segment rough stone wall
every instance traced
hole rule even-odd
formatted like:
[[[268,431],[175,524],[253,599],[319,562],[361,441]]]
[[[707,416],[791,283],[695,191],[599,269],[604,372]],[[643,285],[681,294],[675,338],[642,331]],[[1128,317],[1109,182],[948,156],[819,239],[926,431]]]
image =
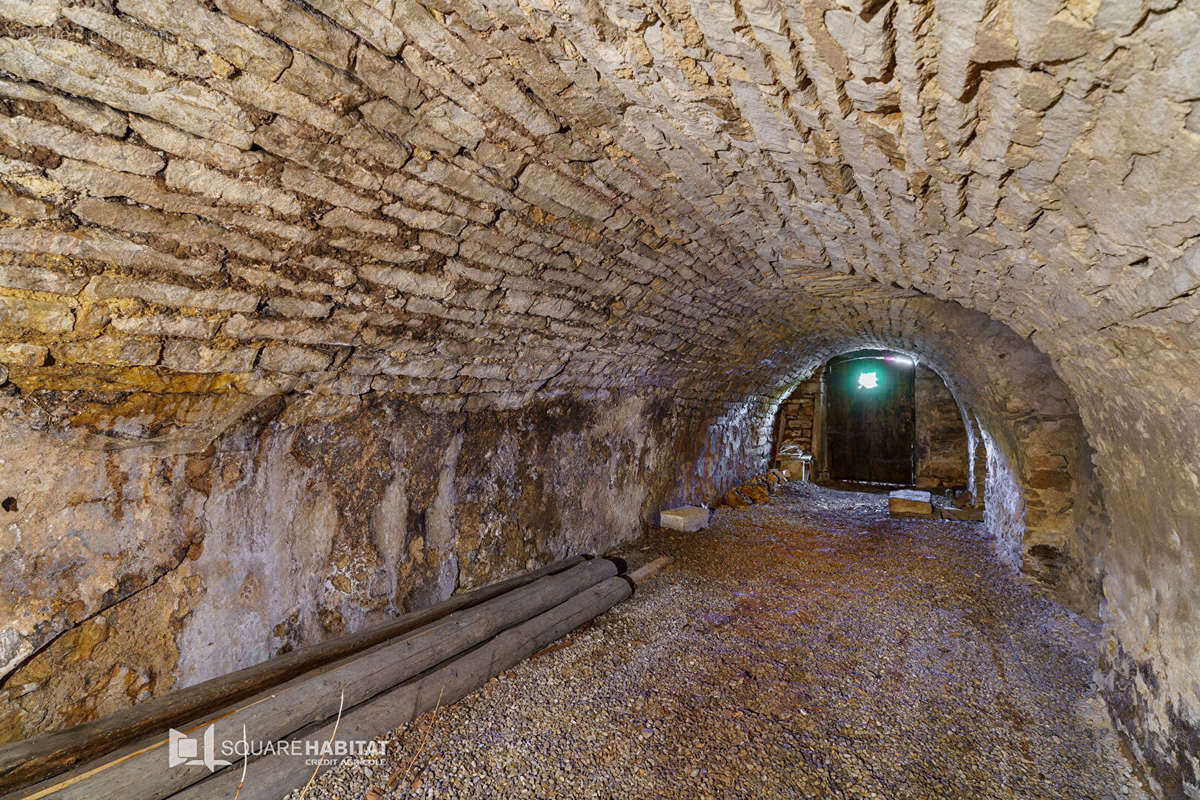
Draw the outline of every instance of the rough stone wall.
[[[915,379],[916,430],[914,479],[917,488],[939,490],[966,488],[969,482],[967,433],[963,421],[962,411],[939,375],[923,365],[917,364]]]
[[[780,400],[777,395],[769,396],[752,396],[741,402],[727,404],[715,418],[698,430],[685,432],[683,436],[697,448],[699,453],[689,465],[669,479],[677,481],[677,489],[670,496],[672,504],[700,504],[714,506],[729,489],[744,482],[750,476],[759,474],[767,468],[773,444],[773,426]]]
[[[4,620],[0,743],[69,725],[447,597],[458,588],[470,588],[575,552],[600,552],[639,534],[685,467],[695,460],[697,436],[679,441],[675,431],[701,428],[669,401],[646,396],[599,404],[553,399],[514,410],[454,411],[400,396],[227,398],[147,395],[18,395],[10,389],[3,397],[4,486],[16,507],[6,512],[0,556],[0,619]]]
[[[780,405],[776,444],[776,450],[788,445],[794,445],[809,454],[815,453],[813,437],[816,412],[820,397],[820,384],[822,369],[818,368],[813,375],[800,383]]]
[[[1110,331],[1080,351],[1083,361],[1064,367],[1064,372],[1092,391],[1080,393],[1081,414],[1094,436],[1096,479],[1103,489],[1108,535],[1100,539],[1106,627],[1114,634],[1103,652],[1100,679],[1117,720],[1168,797],[1195,797],[1200,786],[1200,665],[1196,609],[1200,607],[1200,505],[1195,500],[1200,481],[1200,425],[1200,401],[1188,361],[1200,348],[1194,326],[1176,319],[1143,319]],[[1124,386],[1127,390],[1108,397],[1094,388],[1106,384]],[[1097,360],[1097,351],[1109,354],[1102,370],[1092,371],[1084,366]]]
[[[1002,449],[985,433],[983,437],[983,447],[986,454],[986,476],[984,496],[984,520],[996,540],[999,553],[1006,562],[1014,566],[1022,565],[1026,527],[1026,505],[1020,482],[1006,452]]]
[[[1194,2],[1000,0],[996,2],[637,0],[282,2],[278,0],[119,0],[114,3],[11,0],[0,7],[0,362],[22,392],[79,390],[193,395],[200,417],[214,395],[405,393],[459,398],[472,409],[516,407],[569,392],[580,400],[659,389],[704,418],[686,430],[703,458],[700,483],[719,482],[718,456],[762,443],[716,422],[771,409],[781,386],[844,345],[866,341],[926,355],[1003,455],[1022,497],[1027,567],[1049,573],[1103,572],[1104,618],[1114,651],[1105,674],[1115,710],[1164,792],[1197,791],[1194,736],[1200,716],[1200,651],[1194,647],[1200,571],[1200,391],[1194,360],[1200,345],[1200,111],[1200,10]],[[177,524],[165,519],[161,542],[131,525],[111,553],[137,545],[158,559]],[[115,470],[143,477],[142,454],[111,451]],[[128,411],[151,428],[157,413],[113,405],[114,428]],[[155,496],[184,492],[176,469]],[[991,385],[976,361],[996,375],[1037,377]],[[977,359],[983,330],[1002,343]],[[157,505],[139,512],[149,524],[165,514]],[[103,496],[87,476],[80,497]]]

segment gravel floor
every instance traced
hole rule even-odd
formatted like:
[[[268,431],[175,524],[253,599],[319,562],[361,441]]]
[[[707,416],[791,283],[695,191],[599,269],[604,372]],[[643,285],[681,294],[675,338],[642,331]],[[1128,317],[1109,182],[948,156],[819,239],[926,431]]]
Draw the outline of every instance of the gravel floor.
[[[639,589],[635,597],[554,648],[501,676],[461,702],[395,730],[397,762],[371,766],[346,762],[318,778],[306,795],[313,800],[376,798],[947,798],[1145,798],[1141,785],[1122,758],[1090,686],[1096,626],[1061,609],[996,561],[980,524],[888,519],[885,497],[795,484],[783,487],[768,506],[718,511],[708,531],[685,535],[652,534],[632,547],[641,560],[668,552],[677,563]]]

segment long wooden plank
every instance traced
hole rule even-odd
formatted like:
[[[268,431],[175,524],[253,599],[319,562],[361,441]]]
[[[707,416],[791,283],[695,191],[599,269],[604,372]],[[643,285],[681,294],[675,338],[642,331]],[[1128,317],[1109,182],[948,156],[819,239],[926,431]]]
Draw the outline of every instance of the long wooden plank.
[[[335,714],[342,703],[354,706],[431,668],[520,623],[557,606],[594,585],[616,575],[617,566],[608,559],[595,559],[513,590],[484,603],[454,613],[431,624],[295,678],[248,699],[239,707],[191,721],[186,728],[212,735],[217,742],[239,740],[245,731],[257,740],[276,741],[312,722]],[[148,744],[139,742],[128,752],[119,751],[37,785],[18,796],[29,798],[51,797],[62,800],[159,800],[207,776],[211,770],[203,764],[181,765],[168,769],[168,737],[163,729]]]
[[[653,576],[663,569],[670,565],[674,559],[670,556],[662,556],[646,564],[627,574],[627,576],[635,585],[639,584]]]
[[[292,735],[294,739],[320,747],[327,742],[372,740],[436,707],[455,702],[484,684],[487,680],[508,669],[631,596],[633,590],[631,582],[621,575],[605,580],[532,619],[508,629],[479,646],[414,679],[344,711],[341,716],[319,721]],[[240,761],[173,796],[169,800],[215,800],[237,796],[239,800],[278,800],[290,791],[303,785],[315,771],[304,756],[273,754],[244,764]],[[129,795],[127,800],[141,800],[137,795]],[[341,760],[335,755],[330,756],[331,761]]]
[[[9,792],[65,771],[85,761],[104,755],[146,734],[157,733],[262,691],[266,688],[418,628],[463,609],[470,608],[549,575],[560,573],[587,560],[586,556],[576,556],[454,597],[425,609],[412,612],[370,629],[331,639],[183,689],[96,720],[0,747],[0,793]]]

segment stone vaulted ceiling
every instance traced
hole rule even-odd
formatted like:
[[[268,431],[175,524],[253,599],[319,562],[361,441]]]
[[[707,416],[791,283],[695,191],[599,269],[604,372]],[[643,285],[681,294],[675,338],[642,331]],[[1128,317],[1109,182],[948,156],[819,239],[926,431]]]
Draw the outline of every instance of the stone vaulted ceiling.
[[[1200,16],[1194,3],[1084,2],[724,2],[456,1],[118,0],[114,3],[4,0],[0,61],[0,169],[4,180],[0,320],[7,335],[0,357],[24,387],[270,391],[295,388],[358,394],[371,388],[523,396],[545,388],[602,388],[748,368],[832,304],[867,301],[886,320],[889,298],[923,293],[985,312],[1057,356],[1108,357],[1090,337],[1119,325],[1192,322],[1200,267],[1190,249],[1200,233]]]

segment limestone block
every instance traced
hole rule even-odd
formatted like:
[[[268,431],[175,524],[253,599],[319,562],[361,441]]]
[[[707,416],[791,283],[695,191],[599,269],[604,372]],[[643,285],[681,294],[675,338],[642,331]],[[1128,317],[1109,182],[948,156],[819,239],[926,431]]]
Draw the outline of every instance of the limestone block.
[[[829,34],[844,51],[855,76],[863,80],[877,80],[883,77],[890,69],[892,54],[892,35],[890,7],[866,20],[856,14],[841,10],[829,10],[825,16],[825,23]]]
[[[228,348],[213,347],[199,341],[170,340],[164,346],[160,363],[162,367],[181,372],[208,373],[227,373],[246,372],[252,369],[259,351],[258,346],[248,346]]]
[[[328,367],[332,359],[329,354],[319,351],[287,344],[278,343],[265,346],[260,355],[258,363],[260,367],[281,372],[294,373],[299,373],[323,370]]]
[[[396,288],[408,294],[417,294],[435,298],[445,298],[451,290],[451,283],[441,277],[414,272],[396,267],[390,267],[379,265],[364,265],[358,270],[361,277],[372,282]]]
[[[1030,65],[1038,63],[1067,61],[1085,55],[1088,47],[1088,35],[1092,29],[1088,23],[1076,16],[1071,7],[1061,8],[1057,0],[1028,0],[1013,5],[1013,31],[1018,43],[1018,54],[1021,65]]]
[[[0,96],[16,99],[51,103],[65,117],[73,122],[94,132],[114,136],[122,136],[128,128],[125,115],[107,106],[88,100],[65,96],[51,91],[47,91],[32,85],[0,80]]]
[[[358,194],[314,172],[289,165],[284,170],[281,175],[281,182],[284,187],[318,199],[333,205],[351,209],[363,213],[371,213],[381,204],[376,200]]]
[[[48,353],[48,347],[41,345],[37,345],[21,342],[0,344],[0,363],[28,367],[42,366],[46,361]]]
[[[74,326],[75,318],[73,311],[69,306],[41,301],[14,297],[0,296],[0,326],[22,329],[29,329],[50,333],[65,333],[71,331]]]
[[[208,274],[219,268],[215,264],[195,259],[180,259],[154,249],[102,231],[83,229],[75,233],[59,233],[54,231],[9,229],[0,233],[0,249],[11,252],[32,253],[47,253],[128,266],[135,266],[195,276]]]
[[[332,304],[328,302],[322,302],[287,296],[280,295],[271,297],[268,301],[268,306],[273,310],[284,316],[293,317],[323,318],[328,316],[332,308]]]
[[[1017,94],[1018,100],[1022,106],[1033,111],[1043,111],[1051,106],[1062,95],[1062,89],[1057,81],[1051,76],[1043,72],[1033,72],[1027,74],[1022,81]]]
[[[911,490],[896,490],[889,493],[888,502],[889,513],[895,517],[934,518],[931,494],[927,491]]]
[[[249,26],[275,36],[285,42],[342,70],[347,69],[355,39],[349,32],[320,17],[307,13],[294,5],[280,0],[217,0],[217,7],[232,18]]]
[[[67,343],[52,349],[57,362],[76,362],[122,366],[149,366],[158,362],[161,346],[159,340],[127,337],[102,336],[92,340]]]
[[[395,224],[362,215],[346,208],[338,207],[332,209],[321,216],[318,220],[318,224],[331,228],[344,228],[368,235],[389,238],[396,237],[399,233],[399,228]],[[350,250],[358,251],[359,247],[349,247]]]
[[[269,125],[262,126],[255,132],[254,140],[261,148],[312,170],[369,191],[373,191],[381,187],[382,182],[379,176],[357,163],[352,151],[336,144],[311,141],[300,136],[303,127],[285,117],[279,116]],[[400,150],[403,157],[407,159],[407,153],[397,146],[393,149]],[[348,143],[349,135],[342,140]]]
[[[354,65],[355,74],[371,89],[389,97],[402,109],[417,107],[425,100],[419,80],[403,64],[385,57],[376,49],[363,43],[358,50]]]
[[[230,273],[256,288],[264,288],[275,289],[285,292],[343,298],[345,295],[343,291],[329,283],[307,280],[293,280],[285,275],[275,271],[230,265]]]
[[[251,311],[257,308],[259,301],[258,295],[231,290],[199,290],[177,285],[151,281],[129,279],[112,276],[100,276],[89,290],[98,298],[135,298],[156,304],[177,307],[191,307],[230,311]]]
[[[358,35],[388,56],[395,56],[403,46],[407,39],[404,33],[385,12],[371,3],[360,0],[312,0],[309,5],[326,15],[343,27]]]
[[[242,148],[249,148],[252,126],[244,111],[227,97],[195,83],[177,78],[161,71],[126,67],[98,51],[70,41],[35,36],[22,39],[0,38],[0,67],[25,79],[39,81],[68,93],[92,99],[123,110],[136,112],[166,122],[189,132]]]
[[[119,332],[151,336],[163,336],[202,339],[211,339],[219,326],[218,321],[204,317],[176,314],[148,314],[136,316],[113,316],[108,323],[112,329]]]
[[[52,179],[69,188],[97,197],[124,197],[168,212],[197,214],[207,216],[220,214],[221,210],[204,201],[185,194],[163,191],[155,180],[145,177],[122,173],[70,159],[63,159],[59,167],[46,171]]]
[[[474,200],[495,205],[510,205],[512,198],[509,193],[461,167],[438,158],[427,160],[413,158],[404,168],[404,175],[395,175],[385,185],[386,190],[394,192],[404,198],[416,200],[395,189],[391,181],[402,180],[406,174],[430,184],[442,186],[451,191]]]
[[[568,178],[537,163],[527,165],[521,174],[516,192],[517,196],[560,216],[572,216],[579,215],[595,221],[602,221],[613,215],[616,209],[608,200],[576,183]]]
[[[559,122],[541,106],[536,103],[511,80],[501,74],[495,74],[477,88],[481,95],[505,113],[511,116],[535,136],[543,136],[559,130],[560,126]]]
[[[151,175],[161,170],[165,162],[159,154],[138,146],[101,137],[84,135],[60,126],[22,116],[10,117],[0,117],[0,136],[14,143],[46,148],[65,156],[93,162],[117,170],[143,175]]]
[[[711,514],[710,508],[691,506],[683,506],[678,508],[660,511],[660,527],[683,532],[695,532],[708,527]]]
[[[355,284],[356,278],[354,271],[345,263],[336,259],[321,256],[309,255],[304,258],[302,262],[305,266],[321,275],[339,288],[346,288]]]
[[[236,179],[198,163],[182,159],[171,159],[166,169],[165,178],[167,186],[194,192],[211,198],[235,204],[250,206],[264,205],[282,214],[299,214],[302,208],[295,196],[288,192],[258,183]]]
[[[0,184],[0,211],[13,217],[29,220],[35,220],[44,219],[50,216],[51,208],[48,204],[15,191],[6,185]]]
[[[395,264],[411,265],[428,260],[429,255],[416,248],[399,246],[384,242],[377,242],[365,241],[360,238],[347,237],[330,241],[331,246],[369,256],[380,261],[384,261]]]
[[[140,20],[152,28],[169,31],[217,55],[237,68],[259,75],[271,81],[275,80],[291,62],[291,52],[288,48],[223,14],[211,11],[196,0],[119,0],[117,7],[123,13]]]
[[[450,142],[455,149],[448,149],[440,145],[439,140],[427,140],[430,149],[438,151],[447,156],[453,156],[459,147],[469,149],[475,148],[484,137],[485,131],[482,121],[476,116],[457,104],[443,98],[435,97],[422,105],[415,113],[418,124],[409,134],[408,139],[417,145],[421,142],[420,136],[430,131],[442,140]]]
[[[91,30],[130,53],[146,61],[177,73],[199,78],[208,78],[213,74],[212,63],[202,57],[197,50],[176,44],[139,26],[134,25],[116,16],[85,6],[74,6],[63,9],[63,15],[75,23]]]
[[[0,265],[0,286],[66,295],[76,295],[87,282],[87,278],[79,278],[39,267],[29,267],[18,265]]]
[[[4,0],[0,5],[0,16],[13,20],[23,25],[34,26],[49,26],[54,24],[58,18],[60,11],[60,0]]]
[[[399,203],[387,205],[383,212],[398,219],[407,227],[422,230],[436,230],[452,235],[459,233],[467,224],[465,220],[452,218],[440,212],[429,209],[416,210]]]
[[[346,116],[334,110],[326,108],[299,92],[286,88],[282,84],[252,73],[246,72],[231,80],[213,81],[214,85],[239,102],[268,111],[337,135],[345,134],[350,129],[350,123]]]
[[[1148,35],[1153,36],[1158,44],[1159,52],[1170,53],[1170,59],[1162,77],[1162,92],[1173,100],[1194,99],[1200,96],[1200,9],[1182,3],[1180,8],[1169,14],[1151,14],[1146,23]]]
[[[451,257],[458,255],[459,244],[457,239],[431,231],[423,231],[418,234],[418,241],[422,248]]]
[[[258,319],[241,314],[235,314],[226,321],[221,330],[223,334],[232,338],[247,340],[276,339],[289,340],[306,344],[355,344],[356,335],[354,328],[339,321],[337,315],[330,322],[316,322],[312,320],[300,319],[275,320],[269,319]]]

